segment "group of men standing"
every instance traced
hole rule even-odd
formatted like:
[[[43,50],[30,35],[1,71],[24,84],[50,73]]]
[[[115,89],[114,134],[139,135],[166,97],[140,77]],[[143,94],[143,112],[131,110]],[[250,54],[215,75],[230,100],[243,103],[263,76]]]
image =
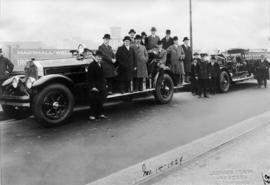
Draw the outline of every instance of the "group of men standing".
[[[149,61],[151,62],[154,57],[153,55],[161,60],[162,62],[170,67],[174,75],[175,81],[178,83],[183,83],[183,81],[189,82],[189,78],[191,70],[192,52],[189,43],[189,39],[185,37],[182,45],[179,44],[177,36],[171,38],[171,31],[166,29],[166,36],[162,39],[156,35],[156,28],[152,26],[150,36],[147,36],[145,32],[136,35],[136,31],[132,28],[128,33],[129,35],[124,37],[122,46],[120,46],[117,50],[115,55],[109,43],[110,39],[110,34],[105,34],[103,38],[103,44],[98,49],[102,54],[102,65],[108,88],[109,95],[113,92],[116,79],[116,76],[119,83],[119,87],[122,93],[129,92],[131,91],[131,82],[133,82],[133,91],[143,91],[143,81],[151,75],[151,68],[149,68]]]
[[[192,94],[194,95],[198,95],[200,99],[201,98],[203,93],[205,98],[208,98],[208,91],[209,89],[210,93],[215,94],[217,93],[219,81],[220,67],[215,56],[210,57],[212,58],[208,62],[207,56],[209,56],[205,53],[197,54],[199,53],[194,53],[194,58],[191,67],[191,76]]]

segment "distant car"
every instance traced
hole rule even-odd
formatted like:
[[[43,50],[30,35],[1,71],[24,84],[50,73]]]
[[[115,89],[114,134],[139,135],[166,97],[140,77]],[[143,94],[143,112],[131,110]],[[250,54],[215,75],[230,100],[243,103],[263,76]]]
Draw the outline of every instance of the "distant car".
[[[16,118],[25,118],[33,114],[38,122],[47,127],[63,124],[69,119],[73,112],[74,106],[83,106],[88,105],[87,74],[88,61],[82,58],[77,56],[63,59],[47,60],[35,60],[29,61],[25,75],[19,75],[11,77],[2,83],[1,88],[0,103],[5,113]],[[136,98],[153,94],[157,102],[164,104],[170,102],[173,96],[175,83],[172,77],[171,71],[168,67],[164,68],[159,68],[157,65],[158,71],[148,88],[143,91],[123,94],[114,94],[108,96],[108,100],[120,100]]]

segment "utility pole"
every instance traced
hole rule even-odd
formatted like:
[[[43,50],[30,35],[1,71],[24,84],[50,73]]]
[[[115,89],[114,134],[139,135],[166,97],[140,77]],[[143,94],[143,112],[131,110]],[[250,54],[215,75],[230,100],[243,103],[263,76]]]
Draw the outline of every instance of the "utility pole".
[[[193,54],[193,41],[192,26],[192,0],[189,0],[189,9],[190,23],[190,43],[191,51]]]

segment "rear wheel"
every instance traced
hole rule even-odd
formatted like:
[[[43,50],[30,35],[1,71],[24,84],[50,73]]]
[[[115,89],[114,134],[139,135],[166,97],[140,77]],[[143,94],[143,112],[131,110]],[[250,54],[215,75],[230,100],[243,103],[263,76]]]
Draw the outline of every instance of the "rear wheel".
[[[231,83],[230,76],[228,73],[229,72],[223,71],[220,73],[219,83],[219,87],[220,91],[224,93],[229,91]]]
[[[155,100],[159,103],[164,104],[169,103],[172,99],[174,91],[174,84],[172,79],[169,74],[164,74],[163,77],[159,77],[157,80],[157,81],[154,94],[155,98]]]
[[[4,113],[6,113],[4,114],[11,118],[18,119],[24,119],[30,116],[31,114],[31,109],[26,107],[19,107],[8,105],[1,105]]]
[[[56,126],[60,125],[64,123],[69,119],[72,114],[74,105],[74,98],[72,93],[69,88],[61,84],[53,84],[51,85],[50,85],[45,88],[34,97],[33,104],[32,109],[33,107],[33,112],[35,117],[43,126],[48,127]]]

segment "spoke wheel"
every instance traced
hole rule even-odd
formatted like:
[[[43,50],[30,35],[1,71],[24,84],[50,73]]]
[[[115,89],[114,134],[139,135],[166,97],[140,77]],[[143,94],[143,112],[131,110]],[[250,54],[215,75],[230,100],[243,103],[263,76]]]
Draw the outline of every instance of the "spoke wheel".
[[[174,90],[174,86],[172,78],[167,74],[164,74],[164,76],[157,79],[155,91],[155,97],[156,101],[162,104],[169,103],[171,100],[173,96]]]
[[[72,93],[69,88],[61,84],[51,84],[43,89],[34,97],[32,109],[35,117],[38,121],[39,122],[46,127],[48,127],[60,125],[64,123],[69,119],[72,114],[74,105],[74,98]]]
[[[229,75],[226,71],[222,71],[220,74],[219,85],[220,91],[223,92],[228,92],[231,84],[230,76]]]

